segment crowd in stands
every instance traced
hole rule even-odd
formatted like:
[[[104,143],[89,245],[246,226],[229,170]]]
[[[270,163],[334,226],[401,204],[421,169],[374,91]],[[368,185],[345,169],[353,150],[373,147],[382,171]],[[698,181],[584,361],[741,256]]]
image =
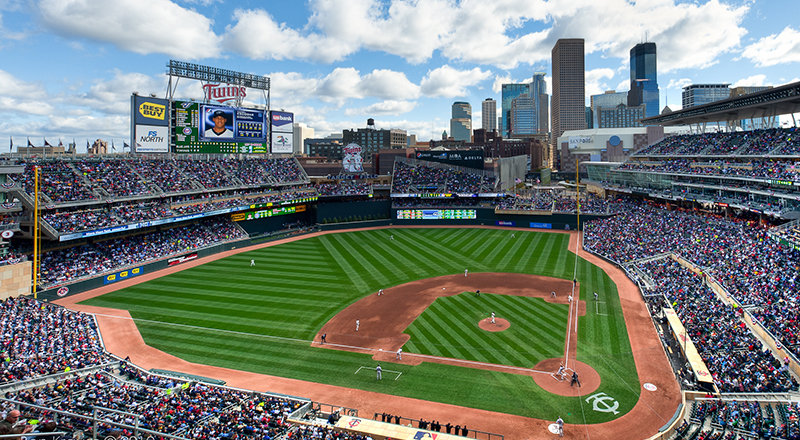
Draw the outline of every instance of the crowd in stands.
[[[34,166],[40,166],[40,192],[46,196],[44,200],[53,204],[144,196],[154,196],[184,192],[228,189],[238,187],[307,183],[308,179],[295,159],[291,158],[277,159],[253,159],[231,160],[225,159],[191,160],[187,159],[103,158],[96,157],[76,160],[20,160],[15,163],[26,167],[23,175],[13,174],[9,176],[13,181],[20,182],[24,190],[32,196],[34,192]]]
[[[632,160],[624,163],[616,169],[621,170],[639,171],[665,173],[677,173],[708,176],[741,177],[759,179],[770,179],[795,181],[800,180],[800,162],[793,160],[771,159],[753,160],[741,162],[733,161],[698,161],[676,158],[671,158],[658,161],[649,161],[643,162]]]
[[[315,186],[320,196],[367,195],[372,193],[371,185],[367,183],[341,183],[337,184],[327,183],[323,183],[315,185]]]
[[[675,310],[721,392],[774,392],[797,391],[798,385],[788,371],[787,366],[782,366],[769,349],[762,349],[762,344],[741,322],[734,309],[717,300],[716,295],[706,284],[702,276],[695,273],[669,258],[665,258],[636,265],[640,270],[649,275],[656,285],[655,290],[660,293]]]
[[[527,211],[547,211],[573,213],[577,212],[578,207],[574,194],[568,194],[561,190],[535,190],[533,191],[527,191],[501,200],[498,206],[498,210]],[[605,214],[610,212],[610,206],[613,205],[613,201],[601,198],[591,193],[582,195],[580,202],[580,209],[581,213],[588,213]]]
[[[39,280],[41,287],[46,287],[108,272],[131,265],[140,264],[172,255],[246,237],[246,233],[228,219],[216,217],[202,220],[192,224],[129,237],[117,238],[49,252],[43,254]]]
[[[800,153],[800,138],[797,127],[782,129],[777,128],[751,131],[690,134],[670,136],[657,143],[635,152],[636,156],[647,155],[676,155],[680,156],[699,155],[761,155],[765,154],[786,155],[792,155]]]
[[[319,194],[314,186],[300,186],[280,190],[266,189],[239,190],[228,194],[194,194],[146,202],[118,202],[110,206],[94,209],[54,209],[43,214],[42,219],[60,233],[72,233],[172,217],[188,214],[208,212],[223,209],[240,207],[244,209],[253,204],[280,203],[286,201],[315,197]]]
[[[796,416],[798,404],[773,403],[766,403],[739,401],[723,401],[715,400],[699,400],[691,403],[691,422],[697,426],[696,430],[704,429],[709,435],[713,430],[719,436],[705,438],[723,438],[721,434],[729,433],[726,439],[740,435],[739,438],[800,440],[800,424]],[[706,425],[711,431],[707,431]]]
[[[417,193],[465,193],[474,194],[484,192],[495,192],[496,178],[492,175],[482,173],[477,170],[474,174],[460,170],[442,166],[438,167],[423,165],[414,165],[398,161],[394,167],[391,192],[400,194]]]
[[[0,383],[4,384],[54,374],[109,362],[109,358],[104,353],[94,320],[91,316],[24,297],[6,299],[0,305],[0,336],[2,340],[2,352],[0,356]]]
[[[716,216],[702,216],[690,212],[672,211],[653,206],[627,203],[627,210],[614,217],[586,223],[584,243],[586,249],[620,264],[668,252],[675,252],[719,281],[732,297],[742,304],[760,309],[754,315],[760,324],[773,333],[777,340],[796,356],[800,355],[796,342],[799,330],[795,312],[786,313],[800,298],[800,251],[792,249],[770,238],[765,229],[750,222],[731,220]]]

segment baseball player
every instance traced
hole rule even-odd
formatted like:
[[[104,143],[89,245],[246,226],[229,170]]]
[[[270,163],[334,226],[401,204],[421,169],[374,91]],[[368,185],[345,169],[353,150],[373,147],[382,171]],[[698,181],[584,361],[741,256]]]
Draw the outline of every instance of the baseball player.
[[[378,296],[381,296],[383,293],[383,289],[379,289],[378,294]]]
[[[379,364],[376,368],[376,372],[377,376],[376,380],[381,380],[382,377],[381,376],[382,370]]]
[[[465,269],[464,275],[466,276],[464,277],[467,277],[468,271],[468,269]]]
[[[360,320],[358,319],[356,319],[356,330],[358,333],[360,325]]]
[[[253,259],[251,259],[250,266],[252,266],[250,267],[255,266],[255,260]]]
[[[402,360],[402,348],[397,349],[396,358],[398,360]]]
[[[491,323],[494,324],[495,324],[495,314],[493,311],[491,314]]]

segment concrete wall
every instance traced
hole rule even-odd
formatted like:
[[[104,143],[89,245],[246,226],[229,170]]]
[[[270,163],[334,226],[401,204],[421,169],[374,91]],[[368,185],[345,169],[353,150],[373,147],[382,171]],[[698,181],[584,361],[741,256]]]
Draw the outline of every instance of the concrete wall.
[[[30,294],[32,286],[32,262],[27,261],[16,264],[0,266],[0,301],[7,298]]]

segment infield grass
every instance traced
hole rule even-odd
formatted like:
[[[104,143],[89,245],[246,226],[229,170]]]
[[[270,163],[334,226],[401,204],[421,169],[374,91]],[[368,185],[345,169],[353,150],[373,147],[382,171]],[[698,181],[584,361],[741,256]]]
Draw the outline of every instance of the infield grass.
[[[594,411],[584,399],[556,396],[542,390],[528,376],[431,363],[414,366],[389,363],[383,368],[402,372],[401,380],[374,381],[374,374],[354,373],[360,366],[373,366],[371,355],[310,347],[310,342],[322,325],[354,301],[384,288],[426,278],[459,273],[494,272],[527,273],[571,280],[576,269],[576,256],[567,250],[568,234],[516,231],[514,240],[509,230],[468,228],[406,229],[401,228],[329,234],[246,252],[88,300],[85,304],[129,310],[147,344],[187,361],[383,393],[550,420],[560,416],[568,423],[600,423],[626,414],[638,400],[640,387],[615,286],[603,271],[582,259],[577,259],[577,276],[581,284],[581,298],[591,303],[592,292],[598,292],[605,305],[600,316],[592,306],[580,320],[578,358],[600,372],[602,383],[599,391],[619,401],[618,414]],[[486,294],[481,299],[496,302],[497,309],[508,315],[519,332],[486,333],[480,336],[493,338],[490,344],[481,339],[464,339],[467,323],[441,318],[471,300],[469,294],[439,299],[406,331],[412,336],[405,350],[530,368],[541,359],[562,356],[566,326],[566,306],[546,303],[538,299]]]

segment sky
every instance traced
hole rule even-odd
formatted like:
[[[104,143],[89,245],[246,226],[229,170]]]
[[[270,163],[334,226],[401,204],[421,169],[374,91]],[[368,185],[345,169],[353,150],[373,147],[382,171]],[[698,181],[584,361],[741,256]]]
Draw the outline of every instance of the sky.
[[[307,1],[205,0],[1,0],[0,5],[0,153],[13,140],[14,145],[76,142],[81,153],[87,140],[103,139],[118,146],[130,138],[130,95],[135,92],[166,97],[168,81],[166,64],[172,59],[270,77],[272,109],[293,112],[296,120],[314,129],[317,137],[365,127],[367,118],[374,118],[378,129],[403,128],[420,140],[438,139],[449,126],[452,103],[463,100],[472,104],[473,128],[481,128],[481,102],[488,97],[501,101],[500,90],[503,83],[530,82],[534,72],[544,72],[551,88],[551,49],[559,38],[585,38],[586,97],[609,90],[629,90],[629,51],[635,44],[649,40],[657,45],[661,107],[680,108],[681,88],[688,84],[780,85],[800,80],[800,26],[796,19],[796,2],[787,0],[491,0],[311,0]],[[203,99],[200,81],[179,80],[175,97]],[[245,104],[266,105],[261,93],[250,89]]]

